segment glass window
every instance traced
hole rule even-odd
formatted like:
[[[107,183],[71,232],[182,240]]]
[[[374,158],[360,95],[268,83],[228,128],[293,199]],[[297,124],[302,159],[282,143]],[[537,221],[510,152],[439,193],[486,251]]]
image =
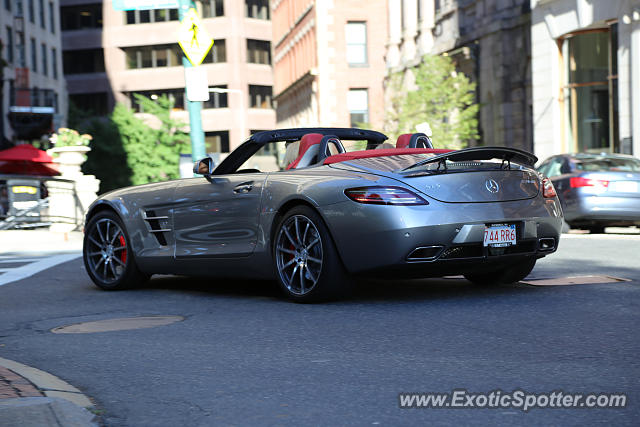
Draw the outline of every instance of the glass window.
[[[30,39],[31,60],[31,69],[33,72],[37,72],[38,67],[37,66],[37,57],[36,46],[36,42],[34,38]]]
[[[210,92],[210,97],[208,101],[203,101],[203,108],[215,109],[216,108],[228,108],[228,93]],[[212,86],[215,88],[227,89],[227,85]]]
[[[13,41],[13,33],[12,28],[7,26],[6,29],[6,40],[7,40],[5,48],[6,54],[5,52],[5,57],[8,63],[13,63],[13,50],[14,46]]]
[[[146,91],[132,92],[126,93],[130,101],[132,109],[138,112],[143,112],[142,106],[138,102],[135,95],[138,94],[150,99],[155,100],[162,96],[166,96],[174,102],[173,110],[184,110],[185,107],[184,102],[184,88],[179,89],[166,89]]]
[[[224,38],[219,40],[214,40],[214,43],[211,48],[207,55],[203,61],[203,63],[217,63],[226,62],[226,48]]]
[[[15,14],[17,16],[23,16],[23,0],[15,0],[15,7],[16,5]]]
[[[178,21],[178,9],[155,9],[153,10],[133,10],[125,11],[124,15],[124,21],[126,25],[145,23],[154,23],[172,21]]]
[[[229,131],[211,131],[209,132],[205,132],[205,147],[207,153],[229,153]]]
[[[573,159],[576,165],[576,169],[583,171],[605,171],[640,172],[640,160],[632,158],[612,157],[603,157],[594,157],[592,158],[584,157]]]
[[[249,63],[264,64],[271,65],[271,43],[268,41],[257,40],[247,39],[247,62]]]
[[[269,0],[245,0],[245,16],[251,18],[257,19],[270,20]]]
[[[69,97],[70,102],[83,111],[89,112],[93,115],[106,115],[108,112],[108,97],[106,92],[100,92],[98,93],[70,94]]]
[[[223,16],[224,14],[224,9],[223,0],[200,0],[198,2],[201,9],[201,16],[204,18],[209,18]]]
[[[72,30],[98,28],[102,27],[102,4],[87,4],[89,5],[71,6],[65,6],[60,8],[61,14],[61,28],[65,31]]]
[[[565,74],[564,99],[567,128],[565,132],[570,142],[571,152],[614,152],[619,151],[617,100],[617,24],[608,28],[591,30],[570,35],[564,38],[562,48],[565,65]]]
[[[165,45],[143,46],[124,48],[128,69],[150,68],[161,67],[167,67],[178,66],[182,64],[182,54],[179,47],[176,43],[175,45]]]
[[[49,15],[50,29],[51,33],[55,33],[55,10],[53,2],[49,1],[51,2],[48,2],[49,11]]]
[[[250,108],[272,108],[272,86],[254,85],[249,85],[249,104]]]
[[[4,0],[4,6],[7,11],[11,11],[11,0]]]
[[[63,51],[63,68],[65,74],[96,73],[105,71],[104,62],[104,55],[102,49],[89,49],[85,50],[81,50]]]
[[[346,55],[348,64],[353,65],[366,65],[368,60],[367,57],[367,37],[366,22],[347,22],[345,32],[346,40]]]
[[[42,67],[42,71],[43,75],[48,75],[48,57],[47,48],[46,44],[42,43],[41,45]]]
[[[52,75],[54,79],[58,79],[57,51],[55,48],[51,48],[52,66]]]
[[[34,1],[35,0],[28,0],[28,5],[29,21],[33,23],[35,22],[34,2]]]
[[[350,127],[358,127],[369,122],[368,93],[368,89],[350,89],[347,95],[347,104],[350,115]]]
[[[45,28],[45,21],[46,23],[45,17],[45,13],[44,0],[39,0],[39,16],[40,24],[41,28]]]

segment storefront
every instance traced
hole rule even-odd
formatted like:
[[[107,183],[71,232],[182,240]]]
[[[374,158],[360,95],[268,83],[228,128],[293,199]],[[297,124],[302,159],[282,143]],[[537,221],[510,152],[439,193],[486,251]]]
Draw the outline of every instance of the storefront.
[[[640,155],[640,0],[613,0],[597,2],[586,2],[578,0],[532,0],[532,74],[533,96],[534,152],[542,159],[554,154],[569,152],[608,152]]]

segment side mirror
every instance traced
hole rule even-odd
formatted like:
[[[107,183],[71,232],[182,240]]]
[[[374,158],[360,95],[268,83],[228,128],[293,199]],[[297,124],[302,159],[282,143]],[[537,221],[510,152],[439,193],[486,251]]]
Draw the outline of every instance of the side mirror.
[[[207,175],[211,175],[214,168],[213,159],[209,157],[206,157],[196,162],[195,161],[193,169],[194,174]]]

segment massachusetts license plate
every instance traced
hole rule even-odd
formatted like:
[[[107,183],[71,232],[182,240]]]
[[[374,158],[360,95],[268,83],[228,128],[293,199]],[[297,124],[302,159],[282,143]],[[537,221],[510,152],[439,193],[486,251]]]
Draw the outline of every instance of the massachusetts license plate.
[[[485,227],[484,239],[483,246],[502,247],[510,246],[516,244],[516,228],[515,224],[493,224]]]

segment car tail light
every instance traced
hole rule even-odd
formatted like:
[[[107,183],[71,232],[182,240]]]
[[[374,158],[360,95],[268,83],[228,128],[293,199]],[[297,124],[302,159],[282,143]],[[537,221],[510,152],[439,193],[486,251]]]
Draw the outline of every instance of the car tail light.
[[[574,177],[570,179],[570,187],[572,188],[589,187],[593,187],[608,188],[609,182],[610,181],[604,180],[591,179],[582,177]]]
[[[551,198],[556,197],[557,194],[553,185],[553,184],[549,178],[544,178],[542,182],[543,192],[543,197],[547,198]]]
[[[345,190],[345,195],[355,202],[366,204],[393,205],[399,205],[403,206],[410,205],[426,205],[428,202],[414,193],[406,189],[399,187],[359,187]]]

